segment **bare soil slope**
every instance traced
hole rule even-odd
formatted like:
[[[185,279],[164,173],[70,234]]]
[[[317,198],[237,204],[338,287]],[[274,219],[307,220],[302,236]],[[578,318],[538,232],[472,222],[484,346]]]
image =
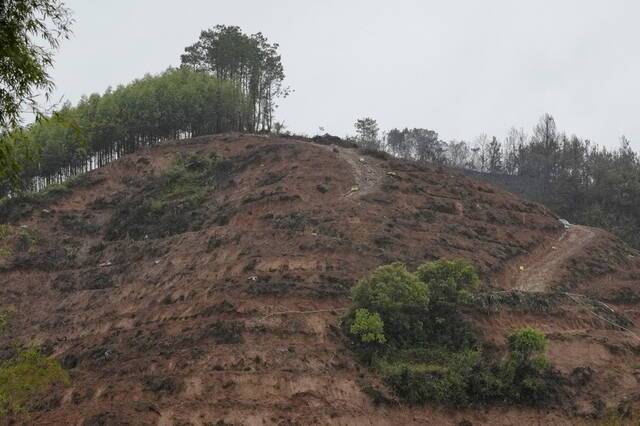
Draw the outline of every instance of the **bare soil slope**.
[[[0,258],[0,309],[11,313],[10,329],[0,342],[0,357],[11,356],[11,341],[37,344],[62,361],[72,377],[71,386],[56,388],[34,406],[26,424],[144,424],[161,425],[252,424],[456,424],[464,420],[477,424],[573,424],[601,416],[611,409],[633,410],[639,395],[640,342],[635,338],[640,266],[635,254],[603,231],[557,243],[564,231],[548,209],[447,170],[364,155],[351,148],[326,146],[305,141],[238,135],[225,135],[180,142],[133,154],[90,174],[70,192],[45,205],[21,206],[20,213],[4,212],[11,229]],[[530,324],[542,328],[551,338],[550,356],[568,382],[580,383],[579,390],[567,393],[559,405],[543,410],[504,407],[457,410],[436,407],[376,406],[364,390],[377,382],[353,360],[337,329],[353,283],[378,265],[400,260],[413,268],[424,261],[440,258],[469,258],[479,269],[488,293],[469,314],[498,353],[504,346],[503,335],[515,327]],[[159,222],[130,227],[133,211],[180,154],[219,155],[226,161],[204,206],[177,206],[191,220],[178,229],[164,229]],[[550,244],[556,244],[561,256],[539,255]],[[523,290],[556,291],[552,294],[513,291],[520,286]]]

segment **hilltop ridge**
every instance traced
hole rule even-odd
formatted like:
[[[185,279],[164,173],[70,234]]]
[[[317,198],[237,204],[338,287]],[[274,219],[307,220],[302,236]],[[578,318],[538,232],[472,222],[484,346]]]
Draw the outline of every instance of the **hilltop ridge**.
[[[133,153],[73,181],[61,192],[26,201],[15,200],[0,207],[0,217],[7,225],[0,258],[0,308],[11,313],[11,325],[0,341],[1,353],[10,353],[10,341],[36,344],[61,361],[72,377],[69,387],[58,386],[32,409],[31,420],[39,424],[257,424],[456,424],[460,422],[503,424],[538,422],[567,424],[637,407],[640,354],[638,334],[640,262],[637,253],[606,232],[578,226],[566,231],[549,209],[443,167],[432,167],[365,152],[337,143],[227,133],[171,143]],[[504,346],[504,332],[523,325],[536,325],[551,339],[550,358],[564,377],[581,385],[570,389],[557,406],[542,410],[518,407],[463,409],[375,405],[365,390],[382,385],[354,361],[338,329],[341,313],[349,304],[349,287],[377,266],[398,261],[414,267],[426,260],[461,257],[474,263],[483,282],[482,306],[467,314],[498,353]]]

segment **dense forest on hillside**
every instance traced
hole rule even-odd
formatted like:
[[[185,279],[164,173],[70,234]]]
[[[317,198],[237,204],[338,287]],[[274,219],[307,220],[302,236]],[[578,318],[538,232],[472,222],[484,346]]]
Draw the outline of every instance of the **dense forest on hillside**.
[[[269,131],[272,126],[276,99],[288,95],[288,89],[282,86],[284,75],[277,44],[272,44],[260,33],[246,36],[239,27],[219,25],[203,32],[196,43],[185,48],[181,68],[170,68],[157,75],[149,75],[125,85],[83,98],[76,105],[66,104],[55,113],[40,117],[30,125],[0,132],[0,154],[11,166],[4,166],[0,161],[0,198],[14,192],[39,190],[52,183],[57,183],[105,164],[123,155],[166,139],[177,139],[230,131]]]
[[[122,155],[132,152],[141,147],[152,145],[160,141],[242,129],[241,120],[246,104],[244,96],[233,83],[220,80],[207,74],[183,68],[168,70],[156,76],[148,75],[127,85],[108,90],[102,95],[95,94],[82,98],[75,107],[68,104],[49,119],[39,121],[13,134],[12,138],[22,169],[21,178],[24,188],[33,190],[101,166]],[[0,194],[5,195],[10,188],[8,182],[4,182]]]
[[[395,156],[433,164],[445,165],[470,171],[477,177],[498,184],[546,205],[559,215],[573,222],[607,229],[636,247],[640,247],[640,158],[631,148],[628,140],[622,136],[618,149],[610,149],[574,135],[569,136],[558,130],[554,118],[547,114],[542,116],[530,135],[521,129],[512,128],[502,141],[482,135],[470,144],[464,141],[442,141],[437,132],[427,129],[393,129],[381,136],[376,121],[371,119],[358,120],[355,126],[357,134],[355,141],[365,148],[385,151]]]

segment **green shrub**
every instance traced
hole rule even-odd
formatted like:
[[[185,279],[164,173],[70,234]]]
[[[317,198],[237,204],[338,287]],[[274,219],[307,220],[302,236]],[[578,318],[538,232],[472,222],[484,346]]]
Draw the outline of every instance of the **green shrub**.
[[[508,336],[509,355],[503,360],[491,360],[481,352],[472,328],[461,311],[461,306],[469,304],[479,287],[479,279],[472,265],[462,260],[444,261],[424,263],[413,275],[403,264],[395,263],[377,268],[371,275],[359,281],[352,291],[353,305],[343,320],[343,326],[361,360],[374,368],[402,401],[412,404],[435,402],[450,405],[467,405],[473,403],[506,402],[532,404],[542,404],[553,396],[555,385],[549,362],[545,355],[547,340],[542,333],[532,328],[523,328]]]
[[[556,385],[549,363],[542,351],[546,344],[546,338],[536,330],[526,329],[515,333],[511,339],[518,342],[503,362],[493,362],[485,357],[480,350],[470,347],[465,349],[451,351],[442,347],[399,351],[376,361],[375,368],[392,388],[398,397],[409,404],[422,404],[428,402],[434,402],[447,405],[462,406],[474,403],[506,402],[520,404],[538,405],[546,403],[554,397]]]
[[[9,413],[21,413],[26,409],[26,405],[36,397],[44,392],[52,385],[56,383],[68,384],[69,380],[68,376],[56,360],[44,356],[35,348],[19,352],[17,356],[0,364],[0,416]]]
[[[476,365],[470,378],[468,391],[473,402],[480,403],[503,402],[508,401],[508,386],[503,380],[501,372],[501,364],[485,358]]]
[[[378,370],[383,377],[385,382],[391,386],[397,396],[405,402],[411,404],[421,404],[427,401],[441,401],[442,397],[439,391],[437,384],[440,380],[445,375],[446,369],[438,365],[420,364],[397,362],[391,362],[387,364],[382,363],[378,366]]]
[[[394,263],[376,269],[370,276],[360,281],[352,290],[354,310],[363,308],[374,314],[378,314],[385,327],[385,337],[392,346],[400,347],[420,341],[424,341],[425,336],[422,315],[426,310],[429,299],[427,286],[411,273],[401,263]],[[352,323],[356,311],[351,311],[349,315]]]
[[[531,327],[526,327],[517,330],[508,336],[508,345],[511,352],[511,356],[521,364],[525,364],[530,363],[535,356],[543,355],[547,348],[548,344],[547,340],[543,333]]]
[[[354,288],[352,293],[354,306],[367,308],[384,315],[400,312],[413,308],[425,307],[429,300],[427,286],[413,274],[409,272],[402,263],[394,263],[389,265],[379,267],[368,277],[360,281]]]
[[[480,281],[474,267],[468,262],[464,260],[439,260],[425,263],[418,268],[416,272],[417,277],[428,286],[432,304],[438,303],[439,304],[456,305],[469,303],[472,299],[472,295],[478,290]]]
[[[384,324],[378,313],[370,313],[367,309],[361,308],[356,310],[355,315],[355,319],[350,328],[351,334],[358,336],[363,343],[378,343],[382,344],[386,342],[386,339],[384,335]]]
[[[348,331],[354,320],[355,310],[366,309],[373,314],[379,314],[385,329],[385,338],[390,346],[398,348],[413,347],[430,343],[455,348],[462,348],[475,342],[470,326],[458,309],[459,305],[469,301],[472,294],[479,287],[479,280],[472,266],[464,261],[439,261],[426,263],[419,268],[416,274],[409,272],[403,264],[395,263],[377,268],[370,276],[361,280],[353,289],[353,308],[347,316]]]
[[[509,387],[508,395],[511,400],[519,402],[536,404],[541,403],[549,399],[553,387],[551,369],[550,364],[545,354],[548,344],[547,340],[543,333],[531,327],[525,327],[514,332],[508,336],[508,344],[510,351],[508,358],[503,364],[501,373],[502,379]]]
[[[426,338],[433,344],[443,345],[452,349],[462,349],[476,343],[469,323],[462,314],[459,306],[468,304],[479,288],[480,281],[474,268],[469,262],[462,260],[439,260],[425,263],[417,269],[416,276],[427,285],[431,296],[426,319]]]
[[[378,369],[382,374],[386,383],[390,385],[401,399],[411,404],[422,404],[426,402],[435,402],[450,405],[467,405],[476,398],[470,391],[476,368],[482,361],[480,352],[471,349],[459,352],[449,352],[446,362],[425,362],[419,363],[396,360],[392,361],[386,360],[379,363]]]

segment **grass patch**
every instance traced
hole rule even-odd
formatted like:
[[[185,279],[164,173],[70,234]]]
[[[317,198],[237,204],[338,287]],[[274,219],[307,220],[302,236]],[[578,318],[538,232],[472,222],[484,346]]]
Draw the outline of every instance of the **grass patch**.
[[[25,412],[29,404],[45,393],[50,386],[57,383],[69,384],[69,377],[56,360],[42,355],[36,348],[20,351],[14,358],[0,364],[0,416],[10,414],[20,414]]]

